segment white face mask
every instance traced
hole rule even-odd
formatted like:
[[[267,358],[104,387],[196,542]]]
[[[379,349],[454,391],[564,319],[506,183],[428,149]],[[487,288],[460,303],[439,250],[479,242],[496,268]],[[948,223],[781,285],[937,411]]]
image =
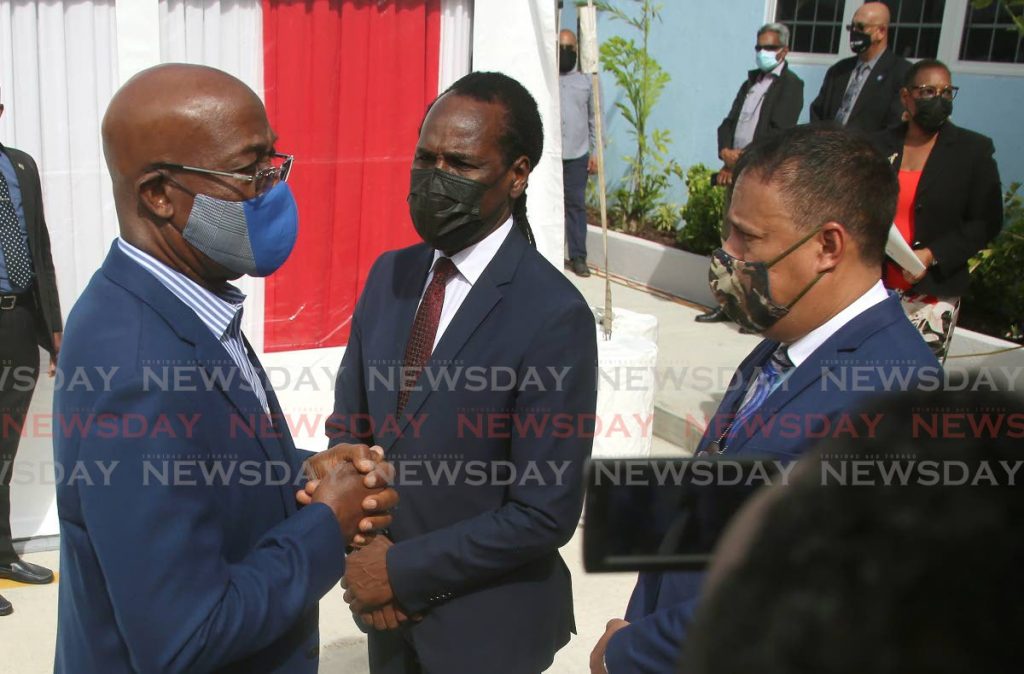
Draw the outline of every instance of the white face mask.
[[[767,50],[756,51],[756,63],[758,68],[763,72],[769,72],[777,66],[779,62],[775,56],[779,53]]]

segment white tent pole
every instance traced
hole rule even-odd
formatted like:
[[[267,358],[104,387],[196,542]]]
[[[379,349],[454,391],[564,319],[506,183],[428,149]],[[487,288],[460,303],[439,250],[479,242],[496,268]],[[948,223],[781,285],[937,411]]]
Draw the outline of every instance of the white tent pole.
[[[592,105],[594,110],[596,143],[598,188],[603,244],[605,279],[605,305],[601,323],[603,334],[606,340],[611,338],[613,322],[612,297],[608,257],[608,234],[603,129],[603,116],[601,102],[599,56],[596,23],[596,12],[592,0],[588,0],[586,11],[581,13],[580,33],[582,68],[584,72],[590,72],[592,77]]]

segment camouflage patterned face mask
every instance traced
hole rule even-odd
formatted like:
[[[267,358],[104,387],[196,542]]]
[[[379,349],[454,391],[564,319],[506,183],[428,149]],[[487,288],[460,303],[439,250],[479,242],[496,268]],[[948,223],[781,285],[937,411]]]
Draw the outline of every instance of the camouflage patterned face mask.
[[[729,317],[740,326],[761,334],[770,328],[787,313],[823,276],[824,272],[820,273],[787,305],[779,305],[771,298],[768,270],[773,266],[809,240],[820,231],[820,226],[769,262],[750,262],[737,259],[720,248],[712,253],[709,274],[709,285],[717,301]]]

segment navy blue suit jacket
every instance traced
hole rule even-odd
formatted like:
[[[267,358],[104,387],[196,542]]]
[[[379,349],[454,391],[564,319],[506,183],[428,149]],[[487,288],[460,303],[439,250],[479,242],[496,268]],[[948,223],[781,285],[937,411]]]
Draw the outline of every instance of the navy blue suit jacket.
[[[397,423],[397,379],[413,321],[432,261],[434,250],[423,244],[385,254],[374,264],[356,309],[350,339],[337,384],[335,418],[327,424],[331,442],[379,443],[397,469],[401,505],[395,510],[386,567],[398,602],[412,613],[424,613],[424,621],[403,629],[402,636],[413,647],[426,672],[539,672],[546,668],[574,629],[570,573],[557,551],[575,532],[583,503],[582,467],[591,450],[596,394],[596,330],[593,314],[576,288],[513,229],[467,296],[442,337]],[[362,418],[372,419],[372,428],[358,421]]]
[[[907,319],[897,299],[893,295],[867,310],[835,333],[817,349],[767,399],[750,424],[744,425],[724,451],[729,456],[763,457],[785,461],[796,459],[824,438],[838,436],[848,432],[845,422],[857,415],[857,408],[872,395],[917,386],[941,386],[941,367],[921,337]],[[610,674],[676,672],[686,631],[695,610],[703,573],[641,573],[625,616],[631,624],[614,635],[605,654]],[[718,410],[697,449],[701,451],[718,438],[739,405],[750,382],[770,358],[779,343],[766,339],[741,363]]]
[[[306,456],[296,450],[287,431],[269,426],[256,397],[225,349],[193,311],[115,245],[70,313],[60,360],[63,382],[55,395],[55,458],[66,474],[56,488],[61,535],[61,575],[55,672],[61,673],[182,672],[317,672],[318,660],[318,601],[340,578],[344,570],[344,542],[335,517],[324,504],[296,510],[294,478]],[[282,417],[275,395],[267,390],[271,411]]]

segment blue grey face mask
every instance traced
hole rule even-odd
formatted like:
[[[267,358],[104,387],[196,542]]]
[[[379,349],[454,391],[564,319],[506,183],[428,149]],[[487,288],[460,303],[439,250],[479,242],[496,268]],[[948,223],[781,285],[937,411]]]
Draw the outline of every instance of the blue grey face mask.
[[[287,183],[280,182],[271,189],[252,199],[237,202],[218,199],[205,194],[197,194],[182,237],[194,247],[227,269],[236,273],[260,277],[268,276],[280,268],[289,256],[297,239],[298,223],[297,205]]]

